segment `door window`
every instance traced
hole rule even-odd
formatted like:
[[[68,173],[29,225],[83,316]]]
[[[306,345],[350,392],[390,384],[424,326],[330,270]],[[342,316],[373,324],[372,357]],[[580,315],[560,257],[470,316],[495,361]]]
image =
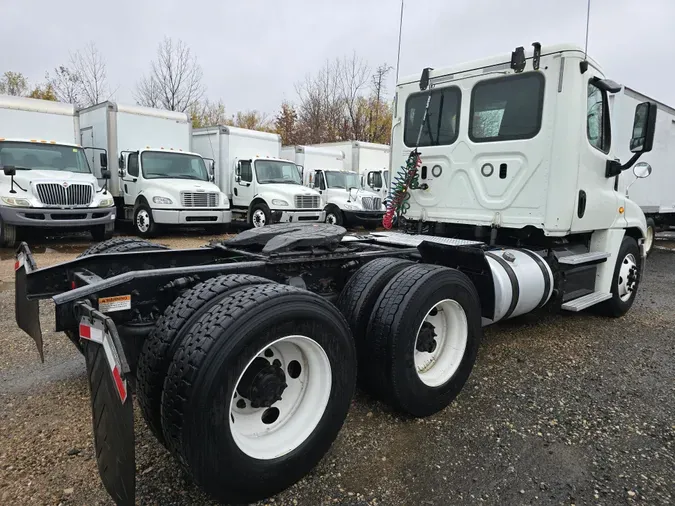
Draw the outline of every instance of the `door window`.
[[[138,153],[130,153],[128,156],[128,174],[131,176],[138,177],[139,173],[139,160]]]
[[[587,135],[590,144],[597,149],[605,153],[609,153],[611,142],[611,130],[609,118],[609,104],[607,94],[596,86],[591,82],[589,82],[587,92]]]
[[[253,177],[252,176],[252,165],[250,160],[246,160],[244,161],[240,161],[240,174],[241,180],[247,182],[251,182]]]

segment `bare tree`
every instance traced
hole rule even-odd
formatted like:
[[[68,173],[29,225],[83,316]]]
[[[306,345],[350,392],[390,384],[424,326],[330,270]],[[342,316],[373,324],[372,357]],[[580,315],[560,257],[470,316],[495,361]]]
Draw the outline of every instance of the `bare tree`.
[[[338,63],[327,62],[315,76],[306,76],[304,81],[296,84],[296,89],[299,99],[299,103],[297,111],[299,124],[297,133],[304,143],[314,143],[329,142],[333,140],[339,140],[345,128],[345,122],[343,100],[340,92]]]
[[[158,47],[156,60],[152,62],[149,75],[143,76],[136,87],[135,98],[139,104],[154,107],[183,112],[188,111],[200,101],[205,91],[202,81],[203,74],[202,69],[188,47],[180,40],[175,41],[171,38],[165,37]]]
[[[81,84],[79,75],[74,72],[66,66],[62,65],[54,69],[54,75],[46,74],[47,81],[51,86],[58,101],[79,105],[81,104]]]
[[[67,72],[76,77],[79,94],[80,105],[87,106],[94,105],[109,99],[111,95],[107,80],[107,74],[106,65],[100,53],[93,42],[90,42],[83,50],[79,50],[72,54],[70,60],[72,69]]]
[[[348,116],[350,130],[349,134],[352,139],[362,139],[365,133],[365,114],[367,110],[367,103],[363,98],[363,94],[369,79],[369,69],[366,63],[360,58],[354,52],[350,58],[345,57],[337,62],[336,66],[337,70],[337,78],[341,97]]]

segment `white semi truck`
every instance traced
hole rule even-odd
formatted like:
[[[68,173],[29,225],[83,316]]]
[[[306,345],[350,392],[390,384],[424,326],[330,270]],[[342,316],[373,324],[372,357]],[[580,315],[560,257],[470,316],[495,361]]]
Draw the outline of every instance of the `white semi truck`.
[[[27,228],[49,229],[53,231],[78,230],[89,230],[95,240],[102,240],[112,235],[115,221],[115,210],[110,192],[105,189],[105,178],[108,174],[106,152],[92,151],[86,154],[79,141],[78,117],[74,106],[42,100],[0,95],[0,201],[0,246],[9,247],[14,245],[18,229]],[[101,184],[94,175],[87,155],[97,159]]]
[[[655,234],[660,230],[665,230],[675,225],[675,108],[656,101],[628,87],[624,87],[621,93],[617,94],[611,104],[613,113],[612,132],[618,148],[616,153],[622,160],[629,156],[629,141],[632,135],[632,125],[635,108],[640,102],[651,101],[657,104],[658,112],[653,149],[642,157],[640,163],[648,163],[653,170],[650,178],[640,182],[631,174],[621,174],[619,181],[619,191],[625,192],[629,198],[640,206],[646,217],[647,231],[645,242],[645,249],[648,255],[653,248]]]
[[[322,197],[322,204],[325,211],[325,221],[330,224],[350,226],[361,225],[368,229],[374,229],[381,224],[384,213],[383,200],[379,194],[372,191],[362,189],[360,178],[358,173],[345,167],[346,165],[351,166],[351,161],[347,164],[344,152],[334,148],[298,145],[282,147],[282,156],[295,162],[301,169],[303,180],[303,184],[318,191]]]
[[[105,102],[79,111],[79,134],[83,145],[106,149],[119,168],[111,173],[110,190],[113,194],[117,208],[118,219],[131,221],[137,234],[143,237],[156,235],[161,227],[170,225],[199,226],[222,229],[232,220],[228,199],[213,182],[204,159],[198,154],[190,152],[191,138],[191,124],[185,113]],[[90,161],[97,164],[95,157]]]
[[[520,47],[510,54],[434,70],[427,68],[398,82],[392,135],[393,166],[405,165],[397,174],[385,222],[396,212],[401,230],[351,236],[336,225],[287,223],[245,231],[236,237],[196,249],[172,250],[140,240],[105,241],[76,260],[38,270],[29,248],[23,243],[17,252],[16,315],[18,325],[34,339],[42,356],[38,299],[53,298],[56,329],[71,332],[84,354],[90,384],[96,454],[102,482],[117,504],[135,504],[134,410],[129,389],[135,389],[147,424],[199,486],[221,503],[250,503],[275,494],[304,477],[328,451],[348,413],[357,379],[362,387],[397,410],[419,418],[443,410],[459,394],[474,368],[484,326],[541,309],[576,312],[593,306],[612,318],[630,311],[643,277],[646,222],[640,207],[615,189],[616,177],[632,167],[636,177],[649,176],[649,167],[635,162],[653,146],[658,106],[648,100],[636,105],[628,159],[616,160],[617,145],[610,132],[610,97],[621,90],[581,48],[564,45],[542,47],[536,42],[531,53]]]
[[[389,191],[389,168],[391,153],[391,149],[389,145],[359,141],[343,141],[339,142],[316,144],[311,146],[341,150],[345,156],[344,169],[359,173],[361,187],[378,193],[383,200],[387,198]]]
[[[281,137],[276,134],[227,126],[215,126],[194,130],[192,138],[193,149],[205,157],[215,160],[214,165],[215,182],[231,201],[233,219],[245,222],[254,227],[262,227],[273,223],[286,222],[319,222],[324,220],[324,214],[319,193],[303,186],[300,172],[294,161],[284,159],[281,155]]]

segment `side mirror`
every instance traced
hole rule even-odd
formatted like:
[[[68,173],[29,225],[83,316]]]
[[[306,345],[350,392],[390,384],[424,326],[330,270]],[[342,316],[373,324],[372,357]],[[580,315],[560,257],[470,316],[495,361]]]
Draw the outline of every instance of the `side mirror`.
[[[118,165],[119,169],[125,169],[125,162],[123,154],[122,156],[121,154],[119,158]]]
[[[16,168],[13,166],[4,166],[3,171],[5,176],[12,176],[12,177],[16,175]]]
[[[636,178],[643,179],[641,178],[646,178],[652,173],[652,168],[650,164],[645,162],[641,162],[636,164],[633,168],[633,172]]]
[[[652,102],[644,102],[636,105],[633,127],[632,137],[630,141],[630,149],[632,153],[644,153],[652,150],[655,131],[655,127],[657,111],[657,105]]]
[[[120,169],[119,172],[119,176],[122,178],[126,177],[126,170],[124,169]]]
[[[241,180],[241,176],[238,174],[236,174],[235,177],[235,182],[239,183]]]
[[[107,153],[103,152],[101,153],[100,154],[100,166],[102,171],[107,168],[108,163],[107,158]]]
[[[109,169],[101,167],[101,175],[103,179],[109,180],[111,178],[111,174]]]

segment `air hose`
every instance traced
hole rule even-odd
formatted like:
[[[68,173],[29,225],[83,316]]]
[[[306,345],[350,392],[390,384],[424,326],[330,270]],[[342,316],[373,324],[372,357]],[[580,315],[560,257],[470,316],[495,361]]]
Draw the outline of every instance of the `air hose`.
[[[418,151],[415,148],[410,154],[406,162],[406,165],[401,167],[392,182],[390,197],[383,220],[383,225],[385,229],[391,229],[393,225],[394,216],[400,217],[403,214],[405,214],[410,206],[408,202],[410,195],[407,190],[419,188],[419,177],[418,170],[421,165],[421,159]]]

